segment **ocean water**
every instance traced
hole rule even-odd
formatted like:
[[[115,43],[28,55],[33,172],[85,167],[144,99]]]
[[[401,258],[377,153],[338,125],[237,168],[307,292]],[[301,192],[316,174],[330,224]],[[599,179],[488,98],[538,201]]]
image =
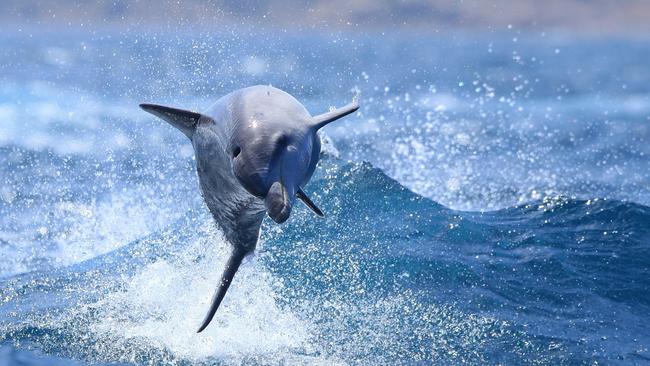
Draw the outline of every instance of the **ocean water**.
[[[650,363],[650,42],[641,39],[572,37],[558,34],[523,34],[515,30],[496,34],[368,35],[271,32],[245,30],[184,32],[15,30],[0,35],[0,352],[0,364],[42,365],[131,364],[221,365],[314,364],[637,365]],[[201,334],[194,333],[206,311],[229,249],[200,198],[191,145],[180,133],[136,107],[142,101],[202,110],[223,94],[253,84],[271,84],[295,95],[314,115],[358,97],[360,112],[325,128],[323,158],[307,190],[327,215],[321,220],[300,205],[285,225],[265,221],[257,253],[245,261],[212,324]]]

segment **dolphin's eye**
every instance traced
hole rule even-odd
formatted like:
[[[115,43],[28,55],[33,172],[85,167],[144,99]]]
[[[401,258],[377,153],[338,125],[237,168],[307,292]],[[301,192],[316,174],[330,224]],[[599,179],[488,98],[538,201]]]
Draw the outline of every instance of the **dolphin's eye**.
[[[232,154],[234,159],[235,158],[240,154],[241,150],[242,149],[238,146],[237,146],[233,149]]]

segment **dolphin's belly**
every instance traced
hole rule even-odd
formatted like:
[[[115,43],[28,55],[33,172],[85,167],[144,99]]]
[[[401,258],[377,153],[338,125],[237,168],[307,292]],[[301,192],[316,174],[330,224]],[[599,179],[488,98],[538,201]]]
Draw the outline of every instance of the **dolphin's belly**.
[[[230,242],[239,247],[253,250],[258,239],[260,226],[265,213],[265,209],[262,201],[247,192],[239,183],[233,173],[231,159],[226,150],[228,138],[225,134],[227,130],[216,124],[228,122],[204,121],[197,127],[192,140],[195,152],[198,176],[202,193],[206,203],[217,224]]]

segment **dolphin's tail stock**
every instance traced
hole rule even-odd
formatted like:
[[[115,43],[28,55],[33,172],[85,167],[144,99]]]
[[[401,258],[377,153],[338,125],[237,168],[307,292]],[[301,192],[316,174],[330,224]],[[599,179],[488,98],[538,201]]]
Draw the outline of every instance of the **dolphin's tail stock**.
[[[241,264],[243,259],[249,252],[240,248],[234,247],[223,273],[221,279],[220,283],[213,297],[211,306],[200,327],[197,332],[198,333],[202,332],[210,323],[221,303],[231,283],[234,276]]]

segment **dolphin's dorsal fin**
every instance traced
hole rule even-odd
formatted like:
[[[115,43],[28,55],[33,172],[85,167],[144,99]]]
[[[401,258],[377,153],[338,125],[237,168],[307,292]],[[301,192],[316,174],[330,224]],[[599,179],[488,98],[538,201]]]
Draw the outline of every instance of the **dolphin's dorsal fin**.
[[[352,102],[343,107],[335,109],[329,112],[315,116],[313,118],[313,124],[314,128],[319,129],[331,122],[341,118],[349,114],[354,112],[359,109],[359,104],[355,101]]]
[[[198,122],[201,117],[200,113],[153,104],[140,104],[140,107],[144,110],[164,120],[184,133],[187,137],[191,139],[194,130]]]

